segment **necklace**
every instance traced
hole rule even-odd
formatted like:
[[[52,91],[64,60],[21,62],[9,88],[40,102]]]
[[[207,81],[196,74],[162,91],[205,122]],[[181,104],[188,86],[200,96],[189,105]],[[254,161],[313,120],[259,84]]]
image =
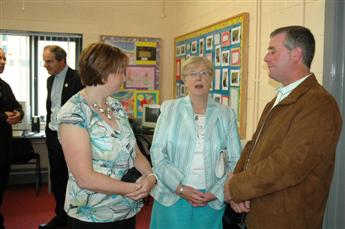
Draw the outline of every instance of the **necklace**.
[[[100,113],[105,114],[106,117],[110,120],[112,119],[111,112],[111,110],[108,104],[107,103],[106,101],[106,109],[105,109],[101,107],[96,103],[93,103],[92,106],[100,112]]]

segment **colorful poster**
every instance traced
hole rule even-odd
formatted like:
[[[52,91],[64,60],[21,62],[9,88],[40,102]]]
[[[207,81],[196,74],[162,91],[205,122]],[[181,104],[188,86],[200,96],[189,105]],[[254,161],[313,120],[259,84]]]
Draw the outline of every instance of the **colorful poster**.
[[[105,42],[114,46],[122,50],[129,58],[129,65],[126,71],[128,78],[119,92],[113,95],[116,99],[117,97],[128,113],[129,118],[140,122],[140,120],[136,120],[138,112],[141,108],[137,106],[137,102],[145,103],[145,101],[150,101],[149,97],[153,96],[155,103],[159,103],[159,94],[160,62],[160,38],[137,37],[101,35],[100,39]],[[186,47],[183,43],[176,51],[176,55],[180,52],[185,52],[185,48],[181,51],[181,47]]]
[[[126,111],[130,119],[134,119],[134,91],[121,91],[119,92],[112,95],[112,96],[120,101],[122,105]]]
[[[155,89],[155,66],[128,66],[126,70],[127,78],[126,83],[125,81],[124,88],[127,89],[148,89],[152,90]]]
[[[137,120],[141,120],[143,110],[143,106],[146,104],[159,104],[159,91],[157,90],[143,90],[139,91],[134,91],[134,105],[135,103],[134,110],[134,116]]]
[[[155,42],[136,42],[136,64],[143,65],[155,65],[156,63],[156,51],[157,43]]]

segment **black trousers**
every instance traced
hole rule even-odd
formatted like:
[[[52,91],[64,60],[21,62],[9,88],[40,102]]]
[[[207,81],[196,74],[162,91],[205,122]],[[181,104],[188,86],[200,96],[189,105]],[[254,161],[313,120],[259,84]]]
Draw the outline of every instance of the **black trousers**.
[[[8,184],[8,180],[10,171],[11,157],[12,134],[8,131],[1,130],[0,133],[0,185],[0,210],[2,205],[3,199],[4,194]],[[4,227],[3,226],[4,221],[3,216],[0,211],[0,214],[0,229]]]
[[[126,219],[119,221],[107,223],[94,223],[81,221],[77,219],[70,217],[68,217],[68,228],[71,229],[135,229],[136,224],[135,215],[134,217],[127,219]]]
[[[66,189],[68,178],[68,170],[61,145],[58,140],[57,133],[56,131],[53,131],[46,127],[46,142],[48,150],[49,161],[50,169],[50,173],[51,189],[55,199],[56,204],[55,211],[57,217],[65,219],[67,222],[67,215],[64,209],[64,205]]]

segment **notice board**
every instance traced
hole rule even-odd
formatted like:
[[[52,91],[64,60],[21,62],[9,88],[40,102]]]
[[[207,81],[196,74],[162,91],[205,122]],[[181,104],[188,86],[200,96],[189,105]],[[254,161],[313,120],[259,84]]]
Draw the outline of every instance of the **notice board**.
[[[236,16],[229,18],[175,38],[174,47],[175,72],[174,77],[175,81],[174,88],[175,97],[181,97],[187,94],[181,75],[181,70],[186,60],[192,56],[204,56],[211,60],[214,66],[215,72],[214,80],[210,89],[210,93],[215,101],[231,107],[235,110],[238,119],[239,133],[241,138],[245,138],[246,124],[246,110],[248,57],[248,27],[249,13],[243,13]]]
[[[127,79],[120,92],[113,95],[115,98],[119,99],[126,110],[130,118],[135,120],[140,123],[142,115],[143,107],[146,104],[159,104],[159,89],[160,67],[160,38],[137,37],[101,35],[101,41],[103,41],[122,50],[129,58],[129,64],[126,70]]]

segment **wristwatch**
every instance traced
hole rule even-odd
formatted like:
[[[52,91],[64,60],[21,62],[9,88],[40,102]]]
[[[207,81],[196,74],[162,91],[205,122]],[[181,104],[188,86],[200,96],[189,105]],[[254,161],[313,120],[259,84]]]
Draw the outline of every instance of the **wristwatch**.
[[[181,195],[182,195],[184,190],[184,186],[182,185],[181,184],[178,190],[178,194]]]

